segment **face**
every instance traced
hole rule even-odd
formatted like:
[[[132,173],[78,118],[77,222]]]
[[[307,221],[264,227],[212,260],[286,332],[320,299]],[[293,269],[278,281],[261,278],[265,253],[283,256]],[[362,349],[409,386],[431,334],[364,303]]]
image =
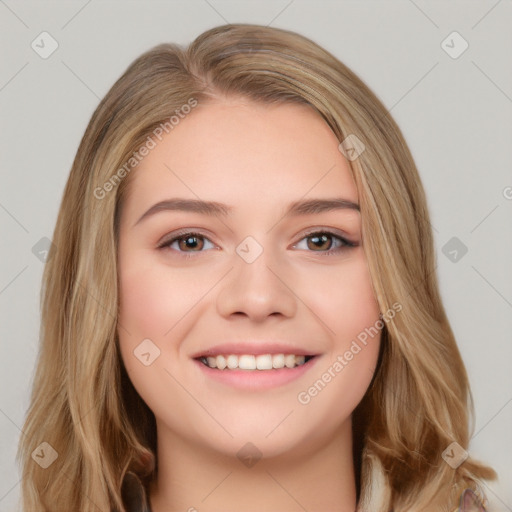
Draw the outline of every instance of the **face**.
[[[123,361],[134,387],[156,416],[158,435],[185,441],[199,447],[233,455],[249,440],[266,456],[307,453],[350,425],[351,413],[362,398],[372,378],[378,358],[380,335],[363,335],[380,319],[362,243],[357,189],[336,137],[320,116],[308,106],[290,105],[269,106],[239,99],[226,99],[199,105],[155,146],[132,172],[132,184],[121,213],[119,249],[120,309],[118,334]],[[149,211],[154,205],[167,200],[172,202]],[[213,203],[209,208],[198,206],[197,201]]]

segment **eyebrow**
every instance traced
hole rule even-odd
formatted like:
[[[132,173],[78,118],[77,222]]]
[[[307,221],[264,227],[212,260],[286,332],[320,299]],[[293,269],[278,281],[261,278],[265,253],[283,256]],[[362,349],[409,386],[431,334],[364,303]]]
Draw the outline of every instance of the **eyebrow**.
[[[171,198],[159,202],[149,208],[136,222],[133,227],[138,224],[143,220],[161,211],[180,211],[189,212],[218,217],[225,217],[232,212],[233,207],[214,201],[207,201],[192,199],[187,199]],[[337,210],[349,210],[360,211],[359,205],[349,200],[341,198],[333,198],[329,199],[313,199],[296,201],[291,203],[285,213],[285,216],[289,215],[294,216],[301,216],[320,213]]]

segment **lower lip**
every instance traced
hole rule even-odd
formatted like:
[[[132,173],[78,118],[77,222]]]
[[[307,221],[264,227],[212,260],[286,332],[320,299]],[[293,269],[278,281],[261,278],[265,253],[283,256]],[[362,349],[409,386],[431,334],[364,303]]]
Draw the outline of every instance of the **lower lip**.
[[[210,368],[198,360],[193,360],[203,373],[209,378],[230,386],[246,390],[261,390],[279,387],[298,379],[314,366],[319,357],[315,356],[302,365],[290,369],[288,368],[265,370],[234,370],[226,369],[222,370]]]

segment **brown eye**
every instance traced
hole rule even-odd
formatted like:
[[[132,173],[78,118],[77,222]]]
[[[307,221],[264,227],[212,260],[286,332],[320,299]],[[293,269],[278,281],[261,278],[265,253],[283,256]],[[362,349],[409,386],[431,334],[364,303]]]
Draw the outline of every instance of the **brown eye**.
[[[308,248],[315,250],[329,250],[332,245],[332,235],[326,234],[314,234],[307,237],[308,241]]]
[[[185,250],[199,251],[204,247],[204,241],[202,237],[194,235],[188,235],[179,239],[178,238],[178,243],[180,250],[187,251]]]
[[[294,248],[302,249],[311,252],[316,252],[323,255],[332,255],[357,246],[359,244],[350,241],[336,234],[329,231],[318,231],[316,232],[312,232],[308,234],[295,245]]]
[[[172,250],[181,253],[203,252],[208,249],[213,248],[213,243],[204,236],[198,233],[190,232],[185,232],[164,241],[158,245],[158,248],[164,250]],[[206,245],[204,244],[210,244],[210,248]]]

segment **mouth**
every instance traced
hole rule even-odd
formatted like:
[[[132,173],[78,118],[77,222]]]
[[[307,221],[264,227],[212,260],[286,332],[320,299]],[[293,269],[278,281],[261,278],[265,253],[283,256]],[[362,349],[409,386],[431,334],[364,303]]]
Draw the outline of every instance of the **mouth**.
[[[280,353],[281,354],[260,354],[256,355],[250,354],[221,354],[214,356],[207,356],[205,355],[194,358],[208,368],[220,371],[241,370],[252,372],[264,372],[287,369],[293,369],[297,367],[307,365],[317,355],[300,355]]]
[[[209,384],[215,382],[220,384],[222,388],[211,388],[219,391],[228,388],[246,391],[260,391],[274,389],[287,386],[300,379],[312,370],[323,354],[310,353],[308,349],[298,343],[294,347],[288,342],[266,340],[244,340],[244,342],[233,342],[221,344],[204,348],[190,356],[200,374]]]

